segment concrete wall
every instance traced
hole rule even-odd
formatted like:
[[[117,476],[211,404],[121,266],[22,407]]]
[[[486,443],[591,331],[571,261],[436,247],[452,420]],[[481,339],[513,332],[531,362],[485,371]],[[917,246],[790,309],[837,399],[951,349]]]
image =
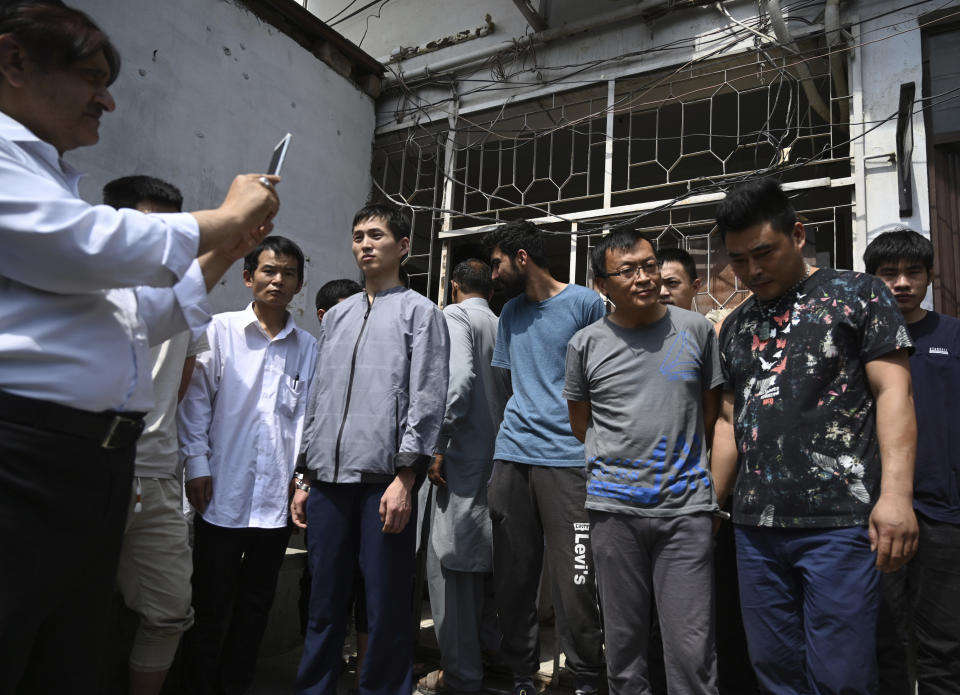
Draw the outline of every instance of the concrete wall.
[[[861,50],[861,62],[851,66],[851,70],[859,70],[862,83],[864,119],[866,123],[883,120],[897,111],[901,84],[911,82],[916,83],[916,98],[920,98],[922,92],[921,33],[918,29],[917,16],[930,8],[920,7],[866,23],[861,27],[861,39],[865,44]],[[896,166],[884,158],[867,159],[863,164],[866,192],[863,208],[866,214],[867,243],[888,227],[898,224],[907,225],[929,236],[930,220],[929,213],[926,141],[923,111],[916,104],[913,119],[914,145],[912,159],[912,171],[914,186],[913,216],[900,219],[897,175]],[[894,118],[864,136],[864,156],[875,157],[895,151],[897,122]],[[886,3],[871,3],[857,9],[863,17],[877,14]],[[884,35],[890,37],[875,43],[865,43]]]
[[[111,36],[125,60],[121,75],[111,90],[118,104],[116,112],[103,115],[99,145],[68,153],[67,160],[87,173],[80,190],[86,200],[98,203],[102,185],[114,177],[136,173],[156,175],[177,185],[184,192],[186,210],[217,206],[235,174],[266,170],[274,145],[288,131],[294,135],[280,184],[281,205],[275,232],[297,240],[308,258],[306,287],[294,302],[295,317],[304,328],[316,332],[312,297],[322,283],[335,277],[359,277],[348,244],[351,214],[365,202],[370,190],[369,166],[374,124],[374,103],[369,97],[282,33],[239,6],[224,0],[78,0],[75,5],[90,14]],[[239,309],[250,297],[237,263],[210,296],[215,311]]]

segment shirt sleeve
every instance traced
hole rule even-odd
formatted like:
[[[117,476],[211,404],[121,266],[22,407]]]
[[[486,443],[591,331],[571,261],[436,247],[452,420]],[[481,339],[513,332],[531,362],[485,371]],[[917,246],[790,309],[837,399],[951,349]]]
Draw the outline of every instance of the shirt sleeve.
[[[727,382],[721,366],[719,344],[717,335],[712,324],[704,318],[705,325],[701,327],[705,340],[702,359],[702,369],[701,374],[702,390],[707,391],[722,386]]]
[[[172,288],[139,287],[136,291],[138,303],[138,310],[147,329],[149,344],[154,346],[183,331],[190,329],[192,339],[203,334],[211,318],[208,305],[205,281],[197,261],[193,261],[182,279]]]
[[[450,348],[447,325],[441,312],[433,306],[422,312],[422,318],[413,337],[408,388],[409,397],[406,425],[395,461],[395,468],[411,467],[419,473],[424,473],[436,446],[445,413],[449,374],[449,354]]]
[[[497,367],[509,370],[511,369],[509,349],[510,349],[510,339],[508,326],[512,311],[511,304],[509,303],[503,307],[498,323],[498,327],[497,336],[494,349],[491,360],[491,365]]]
[[[913,344],[901,312],[893,296],[885,284],[877,278],[870,278],[867,292],[865,309],[862,313],[860,325],[861,333],[860,355],[864,363],[878,358],[900,349],[907,349],[909,353],[913,353]]]
[[[198,250],[199,229],[195,218],[188,213],[147,215],[130,209],[117,210],[105,205],[92,206],[52,179],[25,165],[21,149],[9,142],[0,142],[0,242],[5,250],[0,256],[0,275],[36,289],[61,294],[71,294],[142,285],[169,287],[184,274]]]
[[[211,349],[197,356],[196,363],[185,395],[177,411],[177,425],[181,459],[185,461],[184,480],[188,481],[198,477],[211,475],[209,460],[210,449],[209,432],[213,414],[213,403],[218,389],[221,363],[220,348],[216,333],[216,324],[211,324],[206,332]]]
[[[567,400],[589,402],[589,386],[587,378],[584,372],[583,349],[582,343],[575,335],[568,344],[566,353],[565,384],[561,396]]]
[[[606,306],[602,297],[595,292],[590,292],[595,296],[587,303],[585,315],[585,322],[582,327],[592,324],[606,316]]]
[[[316,345],[316,357],[312,374],[309,380],[309,389],[307,395],[307,401],[304,420],[304,424],[299,453],[297,457],[296,468],[301,469],[306,468],[306,454],[309,444],[313,440],[317,411],[317,395],[320,389],[317,381],[320,369],[320,362],[322,358],[326,332],[324,327],[330,324],[321,322]]]
[[[449,334],[450,343],[449,380],[446,403],[446,412],[436,449],[437,453],[444,453],[452,436],[463,423],[469,409],[471,396],[477,374],[474,362],[472,327],[467,312],[453,304],[443,312]]]
[[[189,342],[186,357],[193,357],[209,350],[210,349],[210,345],[206,335],[205,331]]]

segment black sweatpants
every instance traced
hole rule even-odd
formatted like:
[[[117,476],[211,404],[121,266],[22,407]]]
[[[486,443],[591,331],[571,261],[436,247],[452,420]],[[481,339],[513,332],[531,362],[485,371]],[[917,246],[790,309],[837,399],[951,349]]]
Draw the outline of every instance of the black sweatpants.
[[[602,638],[590,543],[589,522],[585,508],[586,483],[584,469],[540,466],[496,460],[488,491],[488,502],[493,528],[495,594],[503,640],[501,648],[503,659],[517,677],[533,676],[539,669],[540,661],[537,598],[545,549],[553,574],[553,598],[560,644],[577,686],[599,681],[602,656]]]

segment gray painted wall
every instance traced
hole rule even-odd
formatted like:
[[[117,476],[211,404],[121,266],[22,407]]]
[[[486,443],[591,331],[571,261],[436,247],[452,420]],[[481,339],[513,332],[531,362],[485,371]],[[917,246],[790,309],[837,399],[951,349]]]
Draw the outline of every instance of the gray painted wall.
[[[315,334],[317,326],[312,297],[322,283],[335,277],[359,277],[348,243],[352,214],[366,201],[370,190],[369,168],[374,124],[374,103],[368,96],[290,39],[243,8],[225,0],[78,0],[74,5],[90,14],[111,36],[125,60],[121,74],[112,89],[118,109],[102,118],[100,144],[68,153],[66,160],[89,174],[80,185],[84,199],[98,203],[102,185],[114,177],[136,173],[149,174],[169,180],[183,191],[186,210],[217,206],[235,174],[266,169],[274,145],[288,131],[294,134],[279,189],[282,201],[275,232],[292,238],[302,246],[307,257],[307,284],[292,306],[299,324]],[[210,296],[215,311],[235,310],[250,299],[249,291],[242,283],[240,262],[233,267]]]

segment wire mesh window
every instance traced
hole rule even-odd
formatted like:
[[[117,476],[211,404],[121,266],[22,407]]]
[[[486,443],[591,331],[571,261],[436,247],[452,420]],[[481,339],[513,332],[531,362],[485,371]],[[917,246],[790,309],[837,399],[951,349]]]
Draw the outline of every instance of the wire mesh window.
[[[703,205],[678,207],[653,214],[636,228],[659,249],[681,248],[689,252],[696,264],[701,287],[694,299],[694,309],[706,313],[714,309],[735,307],[748,294],[748,290],[737,280],[716,230],[715,203]],[[803,254],[810,264],[823,267],[852,268],[852,215],[849,189],[841,188],[815,188],[791,193],[792,201],[805,228],[807,240]],[[575,282],[592,286],[592,274],[589,268],[589,254],[600,238],[602,231],[586,235],[578,234],[578,243],[585,247],[583,264],[579,264]],[[603,222],[611,226],[624,220],[612,218]]]
[[[703,301],[724,307],[741,293],[711,232],[715,199],[699,204],[693,196],[717,193],[733,179],[771,171],[785,182],[844,179],[851,175],[848,95],[838,94],[830,64],[818,38],[799,44],[803,53],[757,50],[663,71],[617,79],[611,96],[607,82],[516,103],[506,103],[494,110],[458,116],[449,161],[450,194],[446,197],[450,230],[468,230],[515,218],[550,218],[546,228],[553,234],[570,235],[575,226],[586,247],[578,251],[576,281],[585,282],[587,237],[619,222],[648,231],[660,245],[687,248],[694,254],[705,277]],[[444,149],[448,129],[418,126],[376,140],[373,176],[385,193],[427,210],[416,210],[413,267],[429,273],[427,294],[436,297],[440,247],[422,236],[441,229]],[[840,267],[852,265],[851,187],[832,188],[828,185],[799,194],[797,207],[808,212],[821,262]],[[476,239],[454,238],[451,261],[476,251]],[[557,242],[557,278],[565,276],[569,244]],[[810,75],[801,79],[801,64]]]
[[[400,200],[410,206],[411,222],[411,236],[410,253],[404,268],[410,279],[410,287],[428,296],[435,296],[436,287],[431,284],[431,277],[435,280],[434,263],[438,261],[438,250],[435,240],[440,228],[440,213],[444,184],[444,156],[447,131],[445,124],[443,128],[432,126],[400,131],[378,138],[373,152],[372,171],[375,198],[387,196]]]

